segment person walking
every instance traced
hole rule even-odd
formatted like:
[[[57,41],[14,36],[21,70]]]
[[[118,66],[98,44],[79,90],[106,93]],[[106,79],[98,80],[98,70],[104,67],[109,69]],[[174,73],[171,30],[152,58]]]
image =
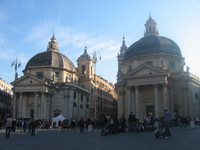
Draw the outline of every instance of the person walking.
[[[10,138],[10,133],[12,126],[12,120],[10,114],[6,120],[6,133],[5,138]]]
[[[36,133],[37,123],[35,119],[32,119],[30,122],[31,136],[34,136]]]
[[[134,132],[132,131],[136,130],[136,119],[135,115],[131,112],[129,115],[128,121],[129,125],[129,132]]]
[[[165,132],[165,136],[163,137],[168,138],[170,138],[172,136],[169,128],[170,128],[171,114],[171,112],[166,109],[164,109],[164,120]]]
[[[80,132],[83,133],[84,131],[84,122],[82,117],[79,122]]]
[[[12,124],[12,132],[15,132],[16,130],[16,119],[13,119]]]
[[[76,124],[75,120],[73,119],[71,119],[71,127],[74,132],[75,132]]]
[[[58,132],[61,133],[62,131],[62,121],[60,119],[58,122]]]

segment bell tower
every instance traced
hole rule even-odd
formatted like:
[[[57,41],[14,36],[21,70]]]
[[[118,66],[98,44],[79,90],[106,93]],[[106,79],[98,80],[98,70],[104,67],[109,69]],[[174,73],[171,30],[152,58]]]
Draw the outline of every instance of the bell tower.
[[[117,79],[118,81],[122,78],[123,74],[122,69],[123,58],[125,53],[127,49],[127,47],[125,43],[125,37],[123,37],[122,45],[120,51],[120,55],[119,53],[117,57],[118,59],[118,68]]]
[[[77,61],[78,65],[78,71],[79,79],[81,82],[85,82],[90,81],[94,79],[95,71],[95,64],[94,59],[93,59],[88,55],[87,51],[87,47],[85,47],[84,52],[78,59]]]

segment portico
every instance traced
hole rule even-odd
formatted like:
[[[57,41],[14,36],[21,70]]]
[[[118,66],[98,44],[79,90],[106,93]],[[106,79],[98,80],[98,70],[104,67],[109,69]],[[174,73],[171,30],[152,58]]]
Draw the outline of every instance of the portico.
[[[127,95],[127,99],[126,106],[127,104],[127,109],[124,110],[125,114],[125,116],[129,116],[127,115],[131,112],[133,112],[139,120],[147,116],[149,112],[150,113],[152,113],[156,116],[154,117],[161,117],[163,114],[163,109],[165,108],[169,109],[169,102],[170,104],[168,97],[168,88],[163,84],[155,84],[151,85],[145,85],[129,86],[126,93]],[[150,110],[147,109],[150,108]],[[152,109],[153,107],[153,111]]]
[[[16,102],[13,107],[17,108],[19,109],[15,109],[15,118],[27,117],[45,119],[50,117],[48,113],[47,115],[47,108],[48,110],[50,109],[50,105],[49,101],[50,99],[50,95],[44,92],[16,92],[17,97]]]

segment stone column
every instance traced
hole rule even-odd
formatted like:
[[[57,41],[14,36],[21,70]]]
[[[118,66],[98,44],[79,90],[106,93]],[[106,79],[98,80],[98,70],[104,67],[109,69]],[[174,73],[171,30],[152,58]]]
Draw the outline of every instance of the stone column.
[[[72,118],[73,114],[73,90],[71,90],[69,91],[68,104],[68,117],[71,118]],[[85,105],[83,107],[85,110]],[[83,98],[84,99],[84,95]],[[83,100],[83,101],[84,101],[85,100]]]
[[[139,94],[139,87],[137,86],[135,86],[135,90],[136,102],[136,118],[140,119],[140,110],[141,112],[140,107]]]
[[[170,87],[170,106],[172,115],[174,116],[174,102],[173,95],[173,91]]]
[[[135,96],[135,92],[133,91],[133,87],[131,90],[131,113],[132,111],[135,116],[136,113],[136,105]]]
[[[168,109],[169,111],[169,103],[168,92],[167,85],[165,84],[163,84],[163,97],[164,105],[164,109]]]
[[[48,100],[45,93],[44,94],[44,119],[48,120],[47,115],[47,100]]]
[[[23,93],[22,98],[22,117],[28,116],[26,114],[26,98],[24,98],[25,95]]]
[[[14,119],[18,118],[16,116],[16,107],[17,101],[16,92],[14,93],[13,106],[13,111],[12,115],[13,119]]]
[[[118,118],[121,118],[123,114],[123,102],[122,104],[123,97],[122,92],[119,92],[118,103]]]
[[[124,96],[125,94],[123,86],[119,86],[121,87],[118,87],[118,95],[119,93],[118,102],[118,118],[121,118],[123,115],[125,118],[125,113],[124,112],[125,108],[124,103]]]
[[[18,93],[20,94],[19,101],[18,113],[18,117],[22,117],[22,92]]]
[[[187,93],[187,88],[182,88],[183,93],[183,97],[184,111],[184,115],[187,115],[185,116],[189,115],[188,109],[189,105],[188,107],[187,97],[187,95],[186,91]]]
[[[68,117],[68,101],[69,97],[70,93],[69,95],[70,92],[71,91],[67,90],[65,95],[64,98],[64,114],[62,114],[66,117]],[[76,93],[77,95],[78,98],[78,93]],[[78,105],[77,106],[78,108]]]
[[[159,100],[158,89],[158,85],[154,85],[155,101],[155,117],[158,117],[156,118],[160,117],[159,112],[160,112],[159,107],[160,109],[159,104]]]
[[[47,119],[48,117],[50,121],[51,120],[53,116],[53,110],[52,106],[53,108],[52,103],[53,99],[52,101],[53,97],[52,99],[53,95],[51,93],[46,101],[47,103],[47,106],[48,110],[46,111],[48,111],[47,115]],[[48,100],[49,101],[47,101],[47,100]]]
[[[38,112],[37,108],[38,106],[38,98],[37,100],[38,96],[38,93],[35,93],[34,104],[34,118],[35,118],[39,117],[37,116]]]
[[[46,106],[45,95],[44,94],[46,93],[42,92],[42,96],[41,109],[41,118],[43,119],[47,119],[46,116]]]
[[[127,87],[127,115],[129,115],[131,111],[131,87]]]

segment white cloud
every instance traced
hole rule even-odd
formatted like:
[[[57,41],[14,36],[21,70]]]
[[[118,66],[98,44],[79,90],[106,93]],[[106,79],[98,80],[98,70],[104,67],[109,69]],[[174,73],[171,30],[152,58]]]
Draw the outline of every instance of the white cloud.
[[[89,47],[88,48],[88,53],[90,54],[96,51],[101,54],[104,58],[105,59],[111,59],[116,58],[116,56],[119,51],[120,46],[121,42],[116,41],[111,37],[109,37],[106,35],[103,36],[93,32],[87,33],[83,31],[78,31],[80,30],[61,25],[57,22],[47,21],[44,22],[39,24],[31,29],[30,33],[26,39],[26,42],[34,42],[44,46],[45,45],[49,42],[50,37],[48,36],[52,36],[53,32],[55,32],[55,35],[60,48],[61,50],[61,48],[65,49],[67,47],[71,47],[75,49],[80,49],[80,51],[74,51],[74,55],[76,55],[82,53],[85,46]]]
[[[21,63],[25,63],[29,60],[26,55],[26,54],[19,53],[15,54],[17,53],[13,50],[11,49],[1,49],[0,55],[1,61],[2,59],[7,60],[11,62],[17,58]]]

